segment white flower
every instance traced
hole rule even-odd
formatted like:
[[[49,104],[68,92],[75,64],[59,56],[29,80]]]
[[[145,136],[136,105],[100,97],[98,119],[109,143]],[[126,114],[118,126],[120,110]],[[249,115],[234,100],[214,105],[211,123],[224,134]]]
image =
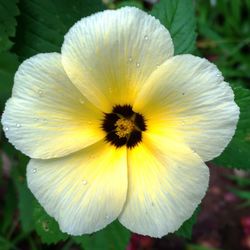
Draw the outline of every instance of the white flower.
[[[178,229],[184,221],[190,217],[206,192],[209,178],[209,170],[204,162],[212,159],[222,152],[233,136],[240,111],[234,101],[234,94],[216,66],[204,59],[190,55],[175,55],[170,33],[153,17],[138,9],[126,7],[118,10],[108,10],[83,19],[75,24],[66,35],[61,53],[39,54],[23,62],[16,74],[12,97],[8,100],[2,120],[8,140],[18,149],[32,158],[27,169],[28,186],[47,212],[59,222],[61,230],[73,235],[79,235],[99,230],[118,218],[123,225],[132,231],[140,234],[160,237]]]

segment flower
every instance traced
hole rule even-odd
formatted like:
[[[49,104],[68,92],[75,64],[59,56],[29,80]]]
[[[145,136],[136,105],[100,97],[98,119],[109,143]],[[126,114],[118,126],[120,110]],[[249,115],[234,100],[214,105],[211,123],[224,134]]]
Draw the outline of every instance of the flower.
[[[23,62],[15,75],[12,97],[8,101],[2,118],[2,122],[7,137],[13,145],[31,158],[27,168],[27,179],[29,188],[47,212],[57,220],[62,231],[74,235],[91,233],[101,229],[116,219],[133,232],[156,237],[160,237],[179,228],[184,221],[190,217],[204,196],[208,186],[209,170],[204,162],[212,159],[221,153],[233,136],[240,111],[234,101],[234,94],[216,66],[204,59],[190,55],[174,55],[173,43],[169,33],[155,18],[136,8],[126,7],[118,10],[107,10],[82,19],[73,26],[66,35],[60,54],[56,53],[39,54]]]

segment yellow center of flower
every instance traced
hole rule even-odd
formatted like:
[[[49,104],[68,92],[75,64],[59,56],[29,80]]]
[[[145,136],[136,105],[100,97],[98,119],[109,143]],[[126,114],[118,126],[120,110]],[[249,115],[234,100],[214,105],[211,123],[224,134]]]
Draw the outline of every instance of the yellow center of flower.
[[[116,128],[115,130],[117,135],[121,138],[124,137],[128,136],[135,128],[134,122],[128,119],[122,118],[120,118],[115,124]]]

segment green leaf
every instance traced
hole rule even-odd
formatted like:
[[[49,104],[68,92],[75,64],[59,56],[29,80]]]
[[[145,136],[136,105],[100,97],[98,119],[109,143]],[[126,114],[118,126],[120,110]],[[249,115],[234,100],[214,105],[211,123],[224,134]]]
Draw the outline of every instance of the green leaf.
[[[125,228],[117,221],[114,222],[104,229],[100,231],[89,236],[87,235],[78,237],[74,237],[75,242],[76,242],[82,246],[84,250],[103,250],[101,249],[110,250],[114,250],[118,249],[121,250],[125,250],[130,238],[130,232]]]
[[[18,193],[18,199],[19,217],[21,222],[22,228],[24,232],[29,232],[33,230],[34,229],[34,225],[33,218],[31,215],[33,212],[34,197],[31,192],[28,188],[27,186],[26,179],[22,176],[16,176],[16,185]]]
[[[33,205],[35,201],[34,197],[29,189],[28,189],[25,176],[26,176],[26,167],[28,163],[29,159],[28,157],[18,152],[17,157],[17,165],[16,165],[12,168],[11,175],[13,182],[15,183],[16,189],[18,193],[18,201],[19,217],[24,233],[28,233],[34,229],[34,223],[32,215],[34,209]]]
[[[160,21],[170,32],[174,44],[175,50],[175,54],[189,53],[193,51],[195,47],[196,34],[195,32],[196,26],[194,10],[193,1],[191,0],[162,0],[157,4],[155,4],[151,13],[153,15],[160,20]]]
[[[212,161],[216,163],[216,164],[231,168],[250,169],[250,159],[249,155],[250,149],[250,114],[249,110],[250,104],[250,90],[239,86],[233,88],[235,95],[235,100],[240,108],[240,118],[237,127],[236,132],[232,140],[221,156]]]
[[[19,63],[16,55],[12,54],[9,52],[4,52],[0,53],[0,109],[2,110],[6,101],[10,96],[11,94],[11,90],[13,85],[13,81],[14,75],[18,67]]]
[[[120,7],[130,6],[138,8],[143,10],[144,8],[143,3],[141,1],[133,0],[129,0],[127,1],[123,1],[119,2],[116,4],[116,8],[122,8]]]
[[[230,189],[230,191],[240,198],[243,199],[250,200],[250,191],[241,190],[237,189]]]
[[[37,233],[41,238],[42,242],[48,244],[54,243],[54,244],[62,240],[66,240],[68,237],[68,235],[60,231],[58,224],[53,218],[49,216],[41,206],[36,202],[34,206],[33,217],[33,218],[35,222],[35,229]]]
[[[17,0],[7,0],[9,1],[4,0],[0,0],[0,52],[6,51],[10,49],[12,47],[13,43],[9,38],[14,36],[17,23],[15,18],[19,13],[19,11],[17,7]]]
[[[191,239],[192,235],[192,232],[193,226],[196,222],[198,215],[200,211],[200,207],[198,207],[190,218],[183,223],[179,230],[175,232],[175,234],[184,238]]]
[[[67,32],[72,25],[83,17],[87,16],[95,12],[103,10],[104,6],[100,0],[74,0],[70,1],[66,0],[20,0],[20,9],[21,13],[20,20],[17,31],[17,43],[14,49],[21,58],[24,59],[32,56],[38,53],[45,52],[60,52],[61,47],[65,33]]]

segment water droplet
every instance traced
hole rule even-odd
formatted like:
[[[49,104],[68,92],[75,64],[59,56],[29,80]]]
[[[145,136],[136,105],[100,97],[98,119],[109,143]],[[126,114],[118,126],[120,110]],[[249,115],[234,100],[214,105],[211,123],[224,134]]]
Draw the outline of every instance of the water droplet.
[[[184,125],[185,125],[185,121],[182,121],[181,124]]]
[[[36,173],[37,171],[36,167],[35,169],[34,167],[32,170],[32,173]]]
[[[140,67],[140,63],[136,63],[136,67],[139,68]]]
[[[128,61],[131,62],[133,61],[132,57],[129,57]]]
[[[21,124],[17,123],[16,126],[18,128],[22,127],[21,126]]]
[[[83,180],[82,182],[84,186],[85,185],[88,183],[87,180]]]
[[[44,91],[40,90],[38,92],[39,97],[42,97],[43,96],[43,92]]]
[[[43,223],[42,221],[42,226],[45,231],[49,231],[48,223],[49,222],[45,221]]]
[[[111,217],[108,215],[106,215],[105,218],[108,219]]]
[[[7,131],[10,129],[7,127],[5,127],[4,130]]]
[[[82,104],[84,104],[85,103],[84,99],[81,99],[78,101]]]
[[[146,40],[148,40],[149,39],[147,35],[145,35],[144,38]]]

